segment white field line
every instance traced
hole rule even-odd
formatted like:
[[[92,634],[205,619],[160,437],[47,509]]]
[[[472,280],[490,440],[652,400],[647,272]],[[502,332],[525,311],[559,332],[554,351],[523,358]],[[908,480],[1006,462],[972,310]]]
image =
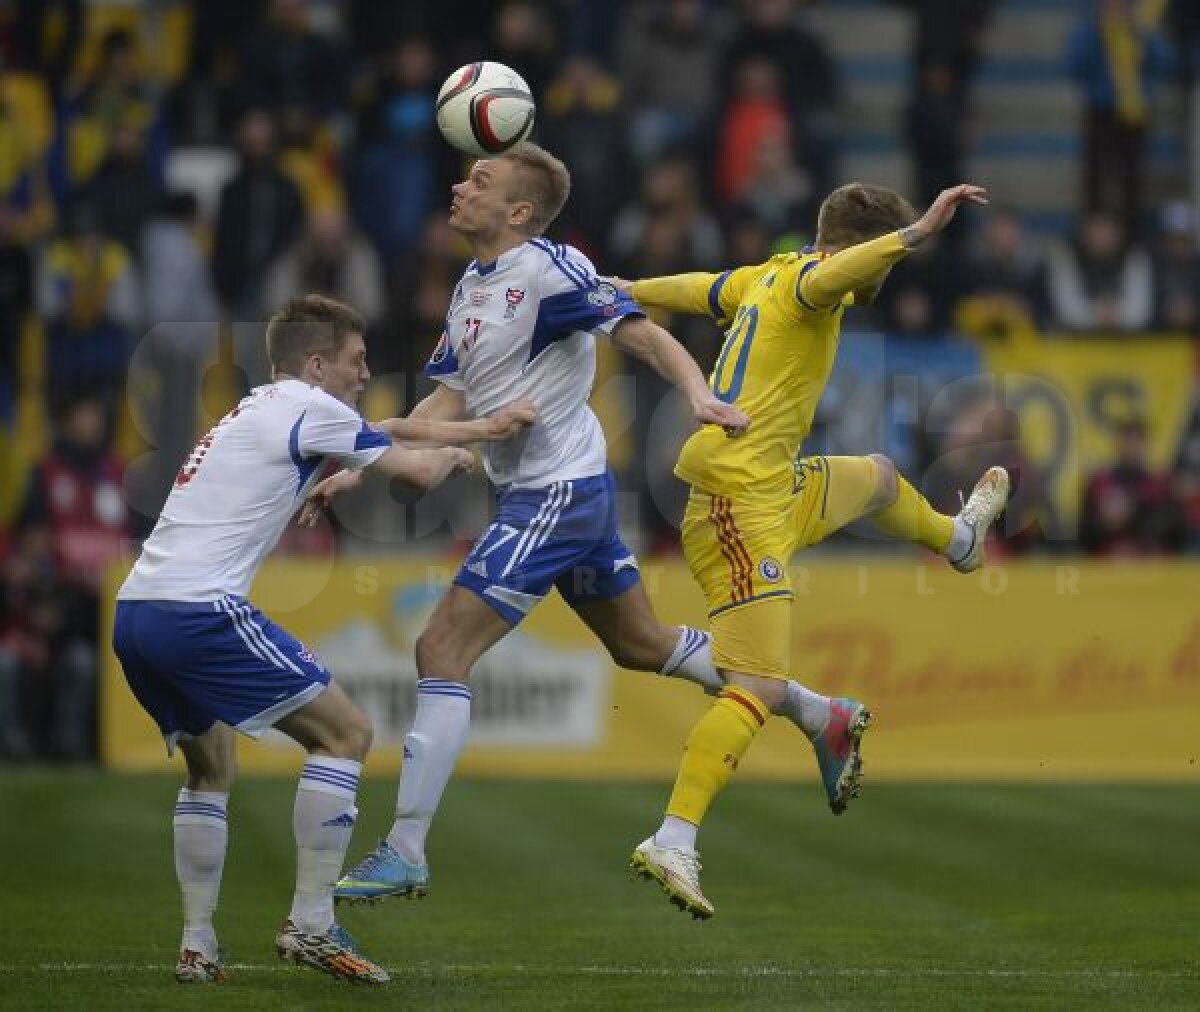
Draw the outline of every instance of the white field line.
[[[1134,980],[1146,978],[1167,979],[1200,979],[1200,969],[1163,970],[1151,969],[1144,970],[1085,968],[1073,970],[1046,970],[1013,968],[949,969],[927,968],[844,968],[794,969],[768,966],[721,968],[697,967],[648,967],[605,965],[577,965],[479,964],[419,964],[391,969],[399,976],[410,974],[465,975],[503,974],[543,976],[682,978],[773,978],[807,980],[827,978],[894,979],[923,978],[1008,979],[1093,979]],[[47,963],[26,966],[0,965],[0,974],[57,973],[103,973],[154,972],[169,974],[173,969],[171,965],[150,963]],[[255,973],[291,969],[283,962],[266,964],[240,963],[226,964],[228,970]]]

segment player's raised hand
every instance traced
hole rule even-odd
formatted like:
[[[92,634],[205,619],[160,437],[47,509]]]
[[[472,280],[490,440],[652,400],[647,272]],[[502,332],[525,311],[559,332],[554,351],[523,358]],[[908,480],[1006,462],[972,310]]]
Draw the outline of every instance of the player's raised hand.
[[[953,218],[959,207],[966,203],[985,205],[989,202],[985,188],[972,184],[961,184],[942,191],[918,221],[908,228],[903,230],[905,245],[914,246],[944,229]]]
[[[692,407],[694,417],[700,424],[713,424],[721,426],[729,437],[736,437],[744,434],[752,424],[749,416],[739,409],[718,399],[715,395],[709,393],[695,400]]]
[[[536,421],[537,409],[532,400],[522,399],[506,405],[486,419],[486,440],[503,440],[519,433]]]
[[[297,518],[297,525],[304,527],[315,527],[323,511],[328,508],[337,496],[358,486],[363,479],[363,471],[343,470],[319,482],[309,493]]]

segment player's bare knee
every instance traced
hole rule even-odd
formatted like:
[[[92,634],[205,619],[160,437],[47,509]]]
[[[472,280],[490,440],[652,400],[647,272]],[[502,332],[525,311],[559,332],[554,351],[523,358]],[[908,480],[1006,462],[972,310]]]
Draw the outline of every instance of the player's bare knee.
[[[310,751],[329,756],[333,758],[364,761],[369,751],[373,738],[373,730],[367,718],[355,708],[335,726],[322,730],[310,745]]]
[[[343,757],[353,759],[361,762],[366,759],[373,741],[373,728],[366,716],[356,710],[354,719],[347,728],[345,734],[344,748],[347,754]]]
[[[626,669],[637,671],[660,671],[672,654],[680,634],[678,627],[666,626],[651,621],[639,623],[630,623],[619,629],[617,635],[605,644],[615,665]]]
[[[876,465],[877,473],[876,487],[872,499],[871,505],[875,510],[885,508],[896,501],[898,494],[898,473],[894,462],[884,454],[870,454],[869,459]]]
[[[416,665],[420,677],[432,677],[465,682],[466,676],[461,660],[457,655],[456,642],[451,630],[442,624],[435,623],[428,626],[417,638],[414,647]]]

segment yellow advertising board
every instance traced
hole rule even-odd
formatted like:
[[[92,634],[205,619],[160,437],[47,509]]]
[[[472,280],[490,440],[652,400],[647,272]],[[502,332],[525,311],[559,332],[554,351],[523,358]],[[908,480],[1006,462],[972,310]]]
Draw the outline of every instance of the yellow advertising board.
[[[1197,347],[1191,339],[1142,336],[1135,339],[1125,336],[1106,339],[1071,336],[1018,340],[988,346],[985,357],[987,371],[993,375],[1005,406],[1014,411],[1020,421],[1021,445],[1038,469],[1046,496],[1067,531],[1074,531],[1084,483],[1090,472],[1114,464],[1118,425],[1137,417],[1146,423],[1149,465],[1159,470],[1173,468],[1192,405]]]
[[[873,561],[796,566],[795,676],[821,691],[865,699],[876,714],[865,750],[868,778],[1165,779],[1200,781],[1200,566],[1184,564],[1011,564],[963,577],[936,563]],[[617,671],[579,620],[554,596],[483,660],[475,671],[472,738],[459,769],[464,775],[672,779],[684,737],[707,703],[698,689],[660,676]],[[267,562],[251,596],[262,609],[313,648],[372,718],[377,736],[368,772],[393,775],[399,766],[399,746],[415,705],[414,641],[434,601],[454,572],[453,559],[415,561]],[[153,723],[134,701],[106,644],[101,697],[101,755],[110,768],[157,771],[171,767]],[[812,778],[814,770],[808,743],[791,725],[773,720],[742,765],[739,777]],[[703,624],[702,601],[683,564],[644,565],[645,584],[665,621]],[[299,749],[274,732],[259,742],[242,741],[240,760],[245,772],[295,772],[301,763]]]

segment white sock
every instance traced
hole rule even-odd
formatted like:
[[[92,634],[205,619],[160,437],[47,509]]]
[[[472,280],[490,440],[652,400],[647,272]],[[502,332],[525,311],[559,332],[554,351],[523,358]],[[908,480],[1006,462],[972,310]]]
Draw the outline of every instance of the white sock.
[[[829,698],[814,692],[793,680],[786,682],[785,699],[780,714],[788,718],[811,739],[820,734],[828,724],[831,717],[831,702]]]
[[[227,805],[229,793],[193,791],[183,787],[178,795],[173,818],[175,867],[181,890],[184,920],[181,948],[196,950],[210,960],[217,957],[217,943],[212,917],[217,903],[228,839]]]
[[[717,694],[726,684],[713,665],[711,650],[711,637],[708,633],[682,625],[679,639],[672,654],[660,671],[664,675],[683,678],[699,685],[710,695]]]
[[[396,819],[386,841],[409,861],[423,863],[426,836],[458,757],[466,741],[470,723],[471,689],[464,683],[432,678],[418,679],[417,707],[413,725],[404,742],[404,761],[398,789]]]
[[[293,824],[297,850],[297,870],[296,887],[290,917],[302,932],[321,935],[333,925],[333,889],[340,875],[357,815],[355,802],[361,763],[355,760],[310,756],[304,766],[295,797]]]
[[[943,554],[951,561],[961,561],[971,550],[975,546],[976,530],[959,516],[954,516],[953,521],[953,534]]]
[[[670,815],[666,815],[661,827],[654,835],[654,841],[658,846],[677,849],[690,850],[694,851],[698,827],[686,820]]]

